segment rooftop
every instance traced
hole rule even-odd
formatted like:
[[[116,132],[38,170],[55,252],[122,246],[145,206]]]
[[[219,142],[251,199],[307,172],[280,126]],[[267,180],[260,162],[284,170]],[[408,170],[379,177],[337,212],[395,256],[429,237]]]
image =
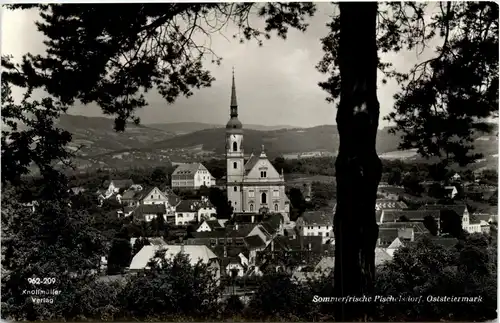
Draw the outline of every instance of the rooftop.
[[[182,252],[188,256],[191,265],[196,265],[200,260],[205,264],[218,257],[207,247],[203,245],[167,245],[163,246],[149,245],[143,247],[133,258],[129,268],[132,270],[138,270],[147,268],[149,261],[154,258],[157,251],[164,250],[166,251],[165,256],[166,259],[173,259],[178,254]]]
[[[194,175],[198,170],[203,169],[207,169],[200,163],[186,163],[180,165],[176,168],[172,174],[173,175]]]
[[[133,180],[129,179],[111,179],[113,180],[108,180],[104,181],[103,186],[104,188],[108,188],[111,183],[112,182],[114,186],[121,189],[122,188],[127,188],[133,185],[134,184]]]
[[[328,214],[324,212],[320,211],[307,211],[309,212],[304,212],[301,218],[303,219],[304,225],[309,226],[332,226],[333,224],[333,214]]]
[[[430,216],[435,219],[439,219],[440,215],[440,211],[436,210],[428,210],[422,209],[424,210],[384,210],[383,215],[382,222],[388,222],[423,221],[426,217]]]

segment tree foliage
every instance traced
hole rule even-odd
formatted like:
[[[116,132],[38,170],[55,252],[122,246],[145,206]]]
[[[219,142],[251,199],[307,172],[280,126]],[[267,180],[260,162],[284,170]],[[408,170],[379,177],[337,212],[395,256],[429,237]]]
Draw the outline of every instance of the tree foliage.
[[[407,71],[396,70],[391,62],[379,60],[378,67],[383,76],[382,82],[386,84],[388,79],[394,79],[402,88],[395,96],[395,110],[385,117],[397,126],[391,130],[395,134],[401,135],[403,140],[400,148],[405,149],[416,148],[419,154],[425,157],[443,157],[445,165],[454,162],[465,165],[481,157],[472,152],[473,147],[472,142],[476,137],[478,132],[491,130],[491,126],[486,119],[497,115],[498,106],[498,6],[492,2],[448,2],[430,3],[392,2],[380,4],[378,12],[377,35],[378,53],[400,52],[404,50],[415,51],[420,54],[434,42],[440,42],[431,58],[420,62]],[[340,97],[339,43],[340,17],[337,10],[328,26],[331,32],[322,40],[325,55],[317,67],[319,71],[328,74],[328,80],[319,84],[329,95],[328,101],[333,102]]]
[[[2,317],[17,320],[33,320],[50,319],[57,320],[74,314],[77,298],[77,291],[94,279],[94,274],[99,268],[100,257],[105,254],[102,236],[92,225],[92,220],[85,212],[72,210],[66,197],[62,178],[55,177],[45,188],[35,207],[35,211],[31,212],[18,201],[18,197],[10,192],[2,191],[2,253],[5,257],[2,261],[3,274],[2,279]],[[30,295],[23,294],[23,290],[32,290],[37,288],[27,280],[35,277],[56,279],[50,287],[61,291],[60,295],[54,296],[53,303],[36,304],[30,301]]]
[[[109,252],[107,268],[107,273],[111,275],[118,274],[123,272],[125,268],[129,266],[132,259],[132,247],[130,241],[124,237],[117,237],[112,241],[110,250]]]
[[[380,303],[378,307],[377,320],[406,320],[418,317],[429,321],[446,320],[486,320],[496,316],[496,303],[497,299],[496,286],[497,282],[496,271],[496,245],[482,234],[475,234],[470,236],[460,245],[453,248],[446,248],[436,244],[427,239],[423,239],[414,244],[397,250],[392,261],[385,264],[379,269],[377,279],[377,292],[382,295],[389,295],[422,297],[422,302],[398,302]],[[481,302],[435,302],[426,300],[429,295],[436,296],[483,297]]]
[[[125,288],[125,292],[123,296],[124,304],[124,312],[128,314],[126,317],[170,319],[181,317],[209,318],[218,313],[218,300],[220,296],[221,289],[213,272],[213,268],[199,262],[192,266],[186,254],[179,254],[171,260],[165,259],[164,251],[159,253],[149,264],[151,268],[131,278]]]

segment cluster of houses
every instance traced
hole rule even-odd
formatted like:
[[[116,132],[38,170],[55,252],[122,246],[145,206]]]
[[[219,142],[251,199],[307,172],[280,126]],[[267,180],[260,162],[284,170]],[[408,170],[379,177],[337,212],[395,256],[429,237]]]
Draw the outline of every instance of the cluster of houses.
[[[187,255],[193,265],[199,261],[209,266],[217,279],[225,277],[240,278],[244,279],[259,276],[268,271],[285,271],[291,273],[294,280],[301,282],[307,279],[330,274],[335,266],[333,216],[335,209],[316,211],[306,211],[294,222],[282,214],[265,210],[261,212],[234,212],[230,220],[217,219],[215,208],[205,196],[195,200],[182,200],[169,188],[162,190],[157,187],[143,187],[128,180],[112,180],[105,183],[105,187],[100,194],[100,200],[115,198],[124,207],[119,211],[121,216],[147,221],[162,216],[166,222],[174,226],[184,226],[195,223],[195,230],[183,239],[175,242],[167,242],[157,237],[148,237],[150,243],[135,254],[128,269],[132,273],[148,268],[148,264],[158,251],[163,250],[165,258],[172,258],[181,252]],[[375,253],[375,261],[377,266],[391,260],[397,249],[415,242],[419,237],[426,236],[445,247],[454,247],[458,241],[443,232],[443,223],[450,214],[459,218],[462,228],[469,233],[490,232],[490,223],[497,222],[496,212],[470,215],[466,205],[426,205],[416,210],[410,210],[406,204],[398,200],[398,195],[391,191],[389,185],[380,185],[379,194],[385,196],[376,201],[376,217],[379,228],[379,236]],[[177,172],[179,184],[174,187],[194,188],[202,185],[209,186],[206,180],[206,168],[190,164]],[[313,198],[310,188],[306,188],[308,199]],[[435,223],[434,229],[428,226],[431,222]],[[194,179],[185,179],[189,175]]]
[[[142,220],[148,222],[161,216],[167,224],[178,226],[185,226],[194,222],[200,222],[215,216],[216,209],[206,196],[199,199],[187,199],[183,200],[178,196],[169,188],[163,190],[157,187],[144,187],[138,184],[134,184],[132,180],[128,179],[126,180],[111,180],[107,181],[103,184],[104,188],[99,194],[98,199],[101,204],[107,199],[114,199],[122,205],[122,209],[117,210],[119,217],[127,217],[131,216],[136,220]]]

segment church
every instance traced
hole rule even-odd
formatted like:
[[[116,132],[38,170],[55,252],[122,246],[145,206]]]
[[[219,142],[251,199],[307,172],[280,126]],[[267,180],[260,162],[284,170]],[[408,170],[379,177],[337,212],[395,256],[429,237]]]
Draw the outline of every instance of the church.
[[[285,192],[285,183],[283,171],[278,172],[269,160],[263,146],[260,154],[256,154],[252,153],[246,162],[244,154],[244,139],[243,126],[238,117],[238,109],[234,74],[233,70],[230,109],[230,119],[226,126],[226,165],[227,169],[226,184],[227,196],[234,213],[255,213],[264,212],[281,213],[287,223],[288,222],[290,209],[290,202]]]

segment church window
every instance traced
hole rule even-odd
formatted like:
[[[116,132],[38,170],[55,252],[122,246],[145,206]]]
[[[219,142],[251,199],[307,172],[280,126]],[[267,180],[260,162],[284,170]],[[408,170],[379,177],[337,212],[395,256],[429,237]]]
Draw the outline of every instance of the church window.
[[[274,206],[275,212],[278,212],[279,208],[278,204],[275,204]]]
[[[261,171],[260,175],[261,173],[261,178],[265,178],[267,176],[267,172],[265,171]]]
[[[237,192],[237,187],[236,186],[233,188],[234,192]]]
[[[249,190],[248,192],[248,196],[251,197],[255,197],[255,192],[253,190]]]
[[[253,211],[253,207],[254,208],[253,204],[250,204],[249,207],[250,211]]]
[[[279,197],[279,190],[273,190],[273,197]]]
[[[266,193],[262,193],[261,198],[261,202],[262,204],[266,204],[267,202],[267,195]]]
[[[233,151],[236,152],[237,150],[237,142],[233,142]]]
[[[234,162],[233,164],[233,168],[236,169],[237,169],[237,162]]]

